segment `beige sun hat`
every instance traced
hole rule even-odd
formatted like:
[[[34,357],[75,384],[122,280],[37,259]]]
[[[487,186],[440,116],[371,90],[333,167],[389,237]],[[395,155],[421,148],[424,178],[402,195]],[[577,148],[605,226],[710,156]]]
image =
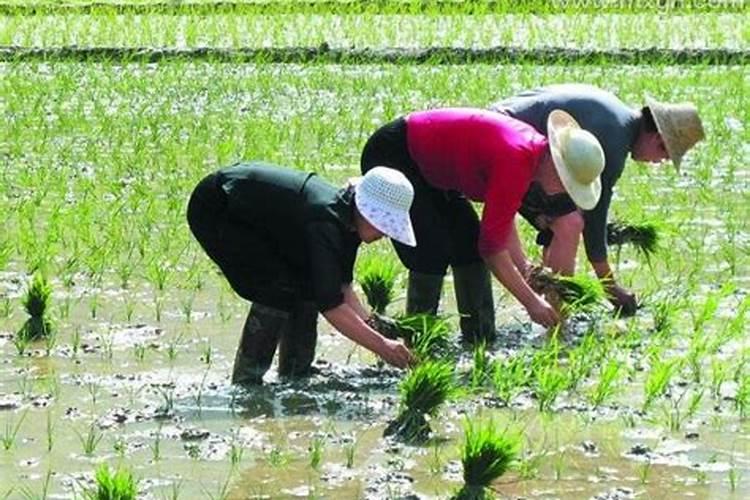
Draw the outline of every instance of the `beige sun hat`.
[[[381,166],[377,166],[368,171],[364,176],[356,181],[355,188],[355,205],[363,217],[378,230],[387,236],[408,246],[416,247],[416,240],[409,212],[414,196],[413,186],[404,174],[397,170]]]
[[[652,114],[658,131],[664,141],[669,157],[678,171],[683,157],[694,145],[705,137],[703,126],[696,107],[691,103],[684,103],[672,104],[660,102],[646,95],[646,103]]]
[[[604,154],[600,144],[594,135],[587,131],[582,129],[571,115],[561,110],[554,110],[549,114],[547,123],[550,149],[554,165],[565,189],[576,205],[585,210],[593,209],[597,204],[601,194],[601,183],[600,176],[604,168],[605,162]]]

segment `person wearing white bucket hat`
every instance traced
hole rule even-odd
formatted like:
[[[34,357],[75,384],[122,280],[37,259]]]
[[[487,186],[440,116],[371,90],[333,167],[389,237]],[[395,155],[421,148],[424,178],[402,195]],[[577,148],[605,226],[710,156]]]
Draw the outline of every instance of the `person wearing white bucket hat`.
[[[245,323],[235,361],[231,382],[242,385],[260,384],[279,347],[278,371],[281,376],[305,376],[311,374],[317,339],[317,316],[319,311],[342,334],[375,353],[392,365],[403,368],[413,361],[412,355],[403,343],[385,337],[369,325],[370,316],[354,292],[351,285],[356,253],[361,242],[370,243],[386,235],[412,247],[416,242],[409,212],[415,190],[401,172],[378,167],[363,177],[357,185],[339,189],[313,174],[256,162],[246,162],[222,169],[204,178],[193,191],[188,206],[187,217],[191,231],[210,258],[216,263],[239,296],[253,303]]]
[[[634,161],[657,163],[669,159],[678,171],[685,153],[704,138],[705,134],[697,109],[690,103],[666,104],[646,96],[646,105],[639,109],[632,109],[610,92],[590,85],[576,84],[559,84],[526,91],[495,104],[491,108],[527,123],[547,136],[548,118],[552,110],[559,109],[568,113],[599,140],[605,155],[605,167],[601,177],[601,197],[595,206],[580,213],[570,198],[564,194],[552,196],[546,194],[534,183],[524,198],[520,214],[540,231],[536,241],[544,247],[544,264],[557,272],[570,275],[574,272],[576,252],[582,233],[588,259],[599,278],[603,280],[612,302],[622,315],[635,314],[637,307],[636,295],[618,284],[608,262],[607,241],[607,218],[614,187],[624,170],[628,154]]]
[[[361,167],[365,174],[378,165],[384,165],[402,172],[413,184],[415,194],[410,213],[419,245],[415,249],[394,241],[394,246],[402,262],[409,270],[406,313],[437,313],[443,280],[449,266],[452,270],[463,338],[468,341],[491,340],[496,335],[494,307],[488,269],[524,305],[532,320],[551,327],[559,321],[558,313],[546,300],[531,289],[523,278],[530,268],[516,231],[514,219],[523,197],[532,181],[537,180],[550,193],[568,191],[571,197],[584,208],[596,205],[600,189],[598,176],[604,165],[604,155],[595,137],[579,128],[573,119],[563,112],[554,115],[550,126],[556,132],[550,141],[526,124],[505,115],[480,109],[446,108],[411,113],[382,127],[369,138],[362,152]],[[469,200],[484,203],[481,222]]]

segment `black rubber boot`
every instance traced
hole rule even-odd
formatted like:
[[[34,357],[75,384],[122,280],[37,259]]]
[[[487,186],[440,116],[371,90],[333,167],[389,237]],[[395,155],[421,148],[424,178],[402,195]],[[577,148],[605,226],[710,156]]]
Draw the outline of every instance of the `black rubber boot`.
[[[437,312],[441,296],[443,281],[444,277],[440,275],[427,274],[414,271],[409,271],[406,305],[406,314],[418,314],[427,313],[435,315]]]
[[[463,340],[470,342],[495,340],[496,334],[494,304],[489,271],[483,261],[478,263],[461,266],[453,267],[454,286],[458,311],[460,315],[460,324]]]
[[[312,364],[314,360],[317,340],[317,326],[318,310],[315,302],[299,302],[290,316],[289,328],[285,329],[281,337],[279,347],[279,360],[278,371],[280,376],[289,377],[301,377],[313,375]]]
[[[270,368],[279,340],[289,326],[290,315],[286,312],[259,304],[253,303],[244,325],[242,335],[235,359],[231,383],[241,385],[257,385],[262,384],[262,377]]]

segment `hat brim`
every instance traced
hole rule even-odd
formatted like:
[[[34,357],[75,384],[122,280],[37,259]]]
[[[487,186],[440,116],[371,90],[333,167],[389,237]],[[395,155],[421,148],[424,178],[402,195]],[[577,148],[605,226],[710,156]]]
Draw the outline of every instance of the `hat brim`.
[[[670,133],[666,132],[667,127],[666,123],[668,111],[666,107],[660,102],[649,96],[645,97],[646,104],[650,110],[657,129],[663,141],[671,162],[679,173],[682,159],[682,155],[675,152]]]
[[[561,110],[553,110],[548,117],[548,132],[550,151],[554,166],[559,177],[568,194],[577,206],[585,210],[592,210],[597,204],[601,194],[601,181],[598,176],[592,183],[584,184],[577,181],[573,176],[563,158],[560,147],[560,133],[564,130],[570,128],[580,129],[580,126],[572,116]]]
[[[410,247],[416,247],[417,243],[412,223],[408,211],[389,211],[388,214],[393,224],[386,226],[381,222],[384,211],[368,204],[363,206],[357,206],[357,209],[366,220],[370,224],[383,234],[390,238]],[[360,183],[355,183],[355,201],[358,195]]]

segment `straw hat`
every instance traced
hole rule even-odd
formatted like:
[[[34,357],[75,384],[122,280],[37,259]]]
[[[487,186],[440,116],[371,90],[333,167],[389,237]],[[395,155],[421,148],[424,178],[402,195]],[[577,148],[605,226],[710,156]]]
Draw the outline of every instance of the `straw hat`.
[[[414,188],[403,173],[390,168],[379,166],[371,169],[362,178],[357,181],[355,188],[355,203],[362,216],[377,229],[389,237],[404,244],[412,247],[416,246],[416,239],[409,215],[409,211],[414,197]]]
[[[576,205],[585,210],[593,209],[597,204],[601,194],[601,185],[600,176],[604,168],[605,160],[603,151],[596,137],[588,131],[582,129],[572,116],[561,110],[553,110],[548,117],[547,123],[550,149],[553,163],[565,189]]]
[[[659,102],[652,98],[647,96],[646,103],[651,111],[658,131],[664,141],[669,156],[678,171],[683,157],[688,150],[705,137],[704,129],[696,108],[692,103],[685,103],[671,104]]]

